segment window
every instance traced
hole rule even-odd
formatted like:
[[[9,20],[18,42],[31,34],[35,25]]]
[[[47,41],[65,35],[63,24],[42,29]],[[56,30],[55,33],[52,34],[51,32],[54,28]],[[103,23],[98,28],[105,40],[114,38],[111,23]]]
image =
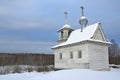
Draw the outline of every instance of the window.
[[[82,58],[82,51],[78,51],[78,58]]]
[[[61,38],[63,38],[63,31],[61,31]]]
[[[62,53],[60,53],[60,59],[62,59]]]
[[[71,60],[73,57],[73,52],[71,50],[70,55]]]

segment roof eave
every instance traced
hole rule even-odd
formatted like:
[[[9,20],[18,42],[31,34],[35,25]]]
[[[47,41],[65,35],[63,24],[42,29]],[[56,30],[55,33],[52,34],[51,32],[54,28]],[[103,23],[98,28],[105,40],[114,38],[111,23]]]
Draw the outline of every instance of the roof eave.
[[[87,42],[92,43],[99,43],[104,44],[108,46],[112,44],[111,42],[102,41],[90,39],[91,40],[86,40],[74,43],[64,45],[52,47],[51,49],[55,49],[60,48],[64,46],[65,47],[74,45],[83,44]]]

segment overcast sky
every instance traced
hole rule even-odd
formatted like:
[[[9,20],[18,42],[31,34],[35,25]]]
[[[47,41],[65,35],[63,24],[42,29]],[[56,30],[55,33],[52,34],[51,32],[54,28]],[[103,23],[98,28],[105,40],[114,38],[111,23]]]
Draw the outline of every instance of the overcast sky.
[[[87,17],[88,21],[88,25],[98,22],[101,22],[104,32],[109,40],[114,39],[120,46],[120,1],[118,0],[0,0],[0,52],[34,52],[40,53],[38,52],[52,53],[51,49],[49,48],[56,44],[57,38],[58,40],[58,35],[56,31],[61,28],[64,24],[65,20],[64,19],[64,12],[67,11],[68,13],[68,23],[71,27],[76,29],[80,28],[80,26],[78,22],[81,16],[81,11],[80,6],[82,6],[82,4],[85,8],[85,16]]]

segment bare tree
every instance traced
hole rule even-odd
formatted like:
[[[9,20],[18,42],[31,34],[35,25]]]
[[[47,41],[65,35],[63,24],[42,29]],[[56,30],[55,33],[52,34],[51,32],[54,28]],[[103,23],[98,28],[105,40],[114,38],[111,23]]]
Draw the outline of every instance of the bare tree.
[[[109,60],[110,64],[120,64],[120,49],[118,45],[113,38],[111,41],[112,44],[109,48]]]

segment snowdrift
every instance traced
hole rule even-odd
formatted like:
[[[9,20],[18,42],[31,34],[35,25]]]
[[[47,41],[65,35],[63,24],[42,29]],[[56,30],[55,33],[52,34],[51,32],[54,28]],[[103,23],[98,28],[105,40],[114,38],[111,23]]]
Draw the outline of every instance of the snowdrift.
[[[0,80],[120,80],[120,69],[111,69],[111,71],[96,71],[85,69],[74,69],[70,70],[65,70],[55,71],[43,73],[34,72],[28,73],[29,72],[25,73],[21,73],[17,74],[19,73],[4,75],[0,75]]]

